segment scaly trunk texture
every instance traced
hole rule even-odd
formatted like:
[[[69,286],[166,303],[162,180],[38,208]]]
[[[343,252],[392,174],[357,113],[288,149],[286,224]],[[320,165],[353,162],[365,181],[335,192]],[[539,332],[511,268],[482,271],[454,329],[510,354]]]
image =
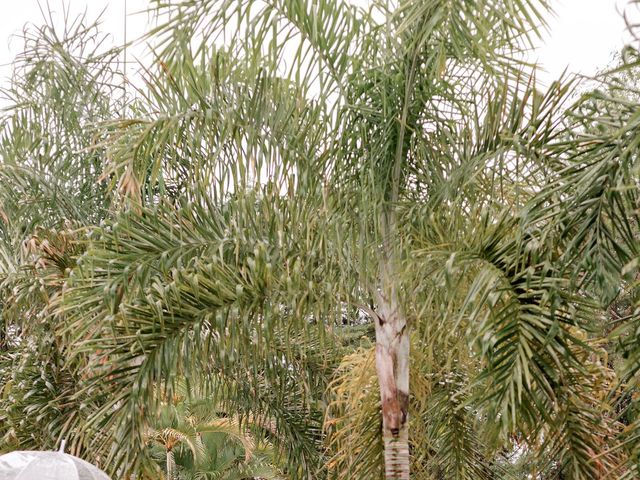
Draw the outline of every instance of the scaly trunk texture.
[[[383,423],[383,436],[385,451],[385,479],[390,480],[409,480],[408,415],[409,389],[409,340],[406,321],[399,302],[388,262],[384,262],[381,271],[381,287],[377,295],[377,316],[375,320],[376,342],[376,366],[380,389]]]
[[[173,480],[174,476],[174,458],[172,449],[168,449],[167,451],[166,458],[166,464],[167,480]]]
[[[385,479],[409,479],[409,474],[410,470],[409,461],[408,427],[406,424],[397,438],[389,437],[384,437],[385,459]]]

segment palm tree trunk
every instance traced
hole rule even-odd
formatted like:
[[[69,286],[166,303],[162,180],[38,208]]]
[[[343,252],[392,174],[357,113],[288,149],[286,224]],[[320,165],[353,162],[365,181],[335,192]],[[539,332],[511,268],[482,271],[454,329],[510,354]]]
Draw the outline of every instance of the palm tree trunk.
[[[383,436],[385,452],[385,479],[390,480],[409,480],[408,417],[409,387],[409,340],[406,319],[401,309],[389,262],[383,261],[381,269],[381,286],[377,294],[378,311],[375,320],[376,342],[376,366],[380,389],[383,424]]]
[[[168,449],[166,455],[166,474],[167,480],[173,480],[174,476],[174,455],[172,449]]]
[[[385,477],[387,480],[392,479],[398,479],[407,480],[410,478],[409,474],[410,470],[408,440],[408,428],[405,426],[398,438],[388,437],[384,437],[385,465]]]

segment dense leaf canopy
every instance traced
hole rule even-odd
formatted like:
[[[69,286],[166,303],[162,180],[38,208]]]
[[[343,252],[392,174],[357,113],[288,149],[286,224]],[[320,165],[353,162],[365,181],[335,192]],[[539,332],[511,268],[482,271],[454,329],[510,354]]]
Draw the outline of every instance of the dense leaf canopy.
[[[635,478],[640,448],[636,379],[640,370],[637,299],[639,102],[636,51],[625,51],[618,67],[590,82],[565,77],[542,91],[522,54],[544,25],[549,5],[541,0],[408,0],[371,3],[366,10],[337,0],[183,0],[150,3],[158,25],[145,38],[152,52],[136,84],[122,77],[117,62],[120,49],[108,50],[97,26],[80,17],[61,32],[50,25],[25,30],[24,52],[16,61],[0,128],[0,449],[53,449],[63,437],[72,450],[119,478],[236,478],[384,478],[386,428],[379,354],[386,296],[401,307],[409,366],[408,430],[410,473],[415,479]]]

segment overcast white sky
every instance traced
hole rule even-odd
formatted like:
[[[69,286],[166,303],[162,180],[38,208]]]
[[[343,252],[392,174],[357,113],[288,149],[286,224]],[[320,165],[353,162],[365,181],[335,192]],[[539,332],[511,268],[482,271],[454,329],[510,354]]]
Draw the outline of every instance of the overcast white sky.
[[[568,66],[571,71],[590,74],[609,63],[613,54],[631,39],[625,32],[625,24],[621,12],[635,13],[635,18],[639,17],[637,7],[628,7],[628,0],[553,0],[556,16],[549,19],[549,32],[540,42],[540,46],[532,56],[532,60],[538,60],[548,73],[542,76],[545,83],[556,77]],[[139,35],[146,29],[147,16],[133,13],[146,9],[147,0],[64,0],[70,8],[72,15],[80,13],[86,9],[90,18],[96,17],[104,8],[103,30],[112,34],[115,45],[123,41],[125,4],[129,13],[127,20],[129,39]],[[0,81],[4,81],[9,72],[7,66],[20,48],[20,40],[11,37],[21,31],[25,22],[42,23],[42,15],[37,0],[0,0]],[[52,9],[61,12],[62,0],[49,0]],[[47,0],[40,0],[45,6]]]

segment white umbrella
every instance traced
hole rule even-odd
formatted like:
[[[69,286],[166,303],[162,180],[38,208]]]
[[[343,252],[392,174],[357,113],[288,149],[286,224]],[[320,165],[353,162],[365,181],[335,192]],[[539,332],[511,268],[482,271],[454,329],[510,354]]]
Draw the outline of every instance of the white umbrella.
[[[0,456],[0,480],[111,480],[106,474],[91,464],[77,457],[62,452],[46,451],[15,451],[10,453]]]

